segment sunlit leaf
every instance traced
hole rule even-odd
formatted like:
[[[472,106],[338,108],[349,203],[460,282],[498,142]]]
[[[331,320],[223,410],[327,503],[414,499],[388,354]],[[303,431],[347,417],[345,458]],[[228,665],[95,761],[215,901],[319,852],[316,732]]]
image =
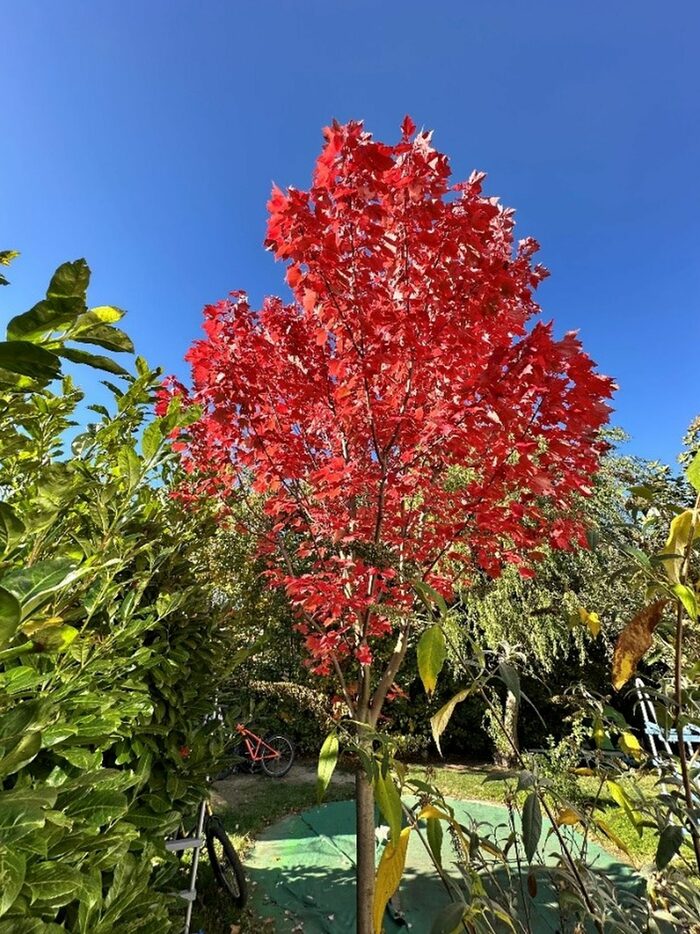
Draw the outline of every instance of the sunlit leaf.
[[[686,471],[686,477],[688,481],[699,494],[700,492],[700,449],[694,457]]]
[[[630,824],[637,832],[641,837],[642,829],[640,825],[640,817],[634,809],[626,793],[620,784],[614,781],[609,779],[606,784],[612,798],[624,812]]]
[[[698,606],[695,592],[685,585],[680,583],[673,585],[672,590],[679,599],[691,620],[697,621],[698,615]]]
[[[437,678],[441,671],[446,658],[446,646],[445,637],[441,626],[433,625],[424,631],[419,640],[417,648],[417,659],[419,674],[426,692],[430,697],[436,689]]]
[[[382,815],[390,829],[390,840],[395,841],[399,838],[402,822],[402,810],[400,794],[389,772],[385,777],[380,770],[375,783],[375,796]]]
[[[316,791],[317,801],[321,801],[328,787],[337,763],[339,752],[339,741],[336,733],[332,732],[325,739],[320,750],[317,773]]]
[[[620,736],[618,742],[619,748],[626,754],[638,761],[642,759],[644,754],[641,746],[635,735],[628,731],[623,731]]]
[[[596,638],[599,634],[601,630],[601,624],[598,614],[594,612],[590,613],[584,607],[579,607],[579,616],[581,623],[587,627],[592,637]]]
[[[577,811],[570,807],[564,807],[559,810],[556,816],[556,822],[558,826],[566,825],[567,826],[574,826],[582,821],[582,817]]]
[[[459,692],[439,710],[436,714],[432,716],[430,722],[433,737],[439,752],[441,752],[440,742],[440,738],[447,726],[454,710],[456,706],[470,695],[472,690],[470,687]]]
[[[401,832],[397,842],[389,841],[384,850],[377,871],[375,887],[373,910],[373,921],[375,934],[382,934],[383,918],[387,903],[398,887],[403,874],[411,828],[406,826]]]
[[[671,583],[680,583],[680,574],[685,554],[692,537],[694,539],[700,538],[700,522],[695,523],[693,510],[688,509],[674,517],[670,525],[669,535],[661,556],[666,555],[672,556],[663,561],[667,575]]]

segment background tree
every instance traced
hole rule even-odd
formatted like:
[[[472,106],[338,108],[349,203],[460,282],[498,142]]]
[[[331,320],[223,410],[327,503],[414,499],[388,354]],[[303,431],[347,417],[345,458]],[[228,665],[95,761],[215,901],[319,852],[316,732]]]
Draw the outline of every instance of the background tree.
[[[328,127],[309,191],[273,190],[266,244],[285,263],[293,301],[269,298],[254,311],[243,292],[205,310],[205,338],[191,348],[192,392],[172,383],[170,392],[202,405],[202,414],[185,441],[194,495],[218,497],[224,504],[251,488],[264,496],[264,523],[258,527],[260,553],[268,557],[270,583],[286,589],[316,672],[335,676],[358,733],[358,745],[369,770],[357,774],[358,932],[371,931],[375,847],[371,736],[414,633],[414,584],[420,580],[448,592],[456,563],[494,575],[510,562],[528,576],[543,544],[565,549],[584,541],[581,520],[570,510],[577,494],[586,494],[603,446],[596,435],[607,416],[612,380],[597,374],[573,332],[555,340],[551,324],[538,323],[533,291],[547,272],[531,262],[538,245],[530,238],[513,245],[514,213],[481,194],[482,173],[451,187],[448,159],[406,118],[398,145],[375,142],[359,122]],[[284,540],[295,535],[303,568],[294,565]]]
[[[609,665],[615,640],[628,620],[641,608],[645,599],[643,588],[632,586],[626,574],[631,549],[648,547],[651,529],[641,492],[653,488],[657,501],[664,497],[671,502],[677,494],[677,484],[664,466],[612,452],[605,457],[594,482],[592,496],[581,503],[590,547],[561,551],[549,549],[536,567],[537,577],[524,579],[511,568],[494,581],[484,576],[461,592],[460,608],[469,638],[476,638],[486,648],[501,648],[515,668],[546,683],[554,693],[574,684],[586,668],[586,681],[589,688],[604,691],[609,685]],[[497,763],[510,767],[518,741],[519,698],[504,684],[502,719],[496,729],[489,729],[495,744]],[[538,711],[545,721],[552,722],[540,700]],[[616,430],[610,440],[624,441],[624,435]],[[508,737],[503,736],[503,723],[508,727]]]

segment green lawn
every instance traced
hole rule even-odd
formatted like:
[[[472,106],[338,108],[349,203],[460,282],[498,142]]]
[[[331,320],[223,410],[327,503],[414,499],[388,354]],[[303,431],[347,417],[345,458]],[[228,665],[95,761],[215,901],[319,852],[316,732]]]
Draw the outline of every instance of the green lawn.
[[[641,837],[623,810],[614,802],[604,785],[598,795],[599,781],[592,777],[581,777],[577,780],[582,801],[592,802],[598,794],[597,814],[626,847],[628,855],[604,837],[597,835],[596,840],[606,849],[620,858],[638,867],[653,860],[657,843],[656,835],[649,829],[644,829]],[[484,781],[486,775],[493,771],[493,767],[447,767],[431,768],[431,778],[445,796],[463,799],[471,799],[502,803],[509,783],[505,781]],[[615,778],[632,798],[636,788],[648,795],[656,794],[656,775],[635,773],[629,776]],[[412,771],[414,775],[427,772],[425,768],[417,768]]]
[[[231,791],[227,792],[228,804],[218,799],[217,809],[234,843],[244,858],[258,832],[286,815],[316,805],[316,798],[311,769],[305,769],[301,781],[292,773],[287,778],[277,781],[260,775],[247,777]],[[198,882],[200,897],[192,929],[196,933],[201,927],[209,934],[237,934],[236,926],[240,925],[241,934],[265,931],[264,921],[230,909],[222,899],[204,855]],[[430,777],[445,796],[502,803],[508,786],[505,781],[484,781],[491,767],[438,766],[430,769]],[[597,841],[621,860],[638,866],[653,860],[657,839],[651,830],[645,830],[641,838],[624,813],[603,789],[598,801],[597,813],[628,849],[629,857],[604,838],[596,837]],[[631,792],[640,785],[646,793],[654,793],[655,776],[636,774],[619,782]],[[345,782],[331,785],[325,799],[330,801],[346,799],[353,795],[352,777],[347,774]],[[595,778],[583,777],[577,781],[583,798],[595,799],[598,786]],[[424,779],[428,770],[420,765],[412,768],[410,775]]]

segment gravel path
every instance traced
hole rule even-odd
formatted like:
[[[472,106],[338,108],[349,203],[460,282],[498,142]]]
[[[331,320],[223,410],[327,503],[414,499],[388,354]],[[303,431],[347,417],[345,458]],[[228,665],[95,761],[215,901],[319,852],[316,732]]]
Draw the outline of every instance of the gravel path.
[[[214,783],[214,804],[217,797],[223,803],[233,806],[247,797],[252,790],[259,791],[259,782],[264,781],[273,781],[299,785],[304,784],[315,785],[317,776],[316,766],[300,762],[293,765],[289,773],[283,779],[272,779],[258,773],[239,772],[234,774],[228,778]],[[339,786],[348,786],[354,783],[354,773],[336,769],[331,779],[331,784]]]

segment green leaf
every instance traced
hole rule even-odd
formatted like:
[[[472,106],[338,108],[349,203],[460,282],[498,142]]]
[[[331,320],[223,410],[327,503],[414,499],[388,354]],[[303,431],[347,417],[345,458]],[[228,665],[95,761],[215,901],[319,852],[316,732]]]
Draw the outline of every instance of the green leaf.
[[[413,588],[429,610],[432,612],[434,605],[442,616],[447,616],[449,611],[446,603],[442,595],[429,585],[423,581],[418,580],[413,582]]]
[[[438,625],[433,625],[423,632],[418,642],[417,651],[418,670],[426,693],[431,696],[435,690],[437,682],[437,678],[441,671],[445,661],[447,652],[445,638],[442,628]]]
[[[73,560],[62,558],[41,561],[30,567],[15,570],[6,575],[0,580],[0,584],[17,598],[21,606],[22,619],[26,619],[32,612],[48,601],[55,592],[70,585],[81,575],[81,570],[76,568]]]
[[[454,934],[459,931],[463,931],[462,921],[467,905],[463,902],[452,902],[442,908],[435,918],[431,928],[430,934]]]
[[[616,782],[612,780],[607,780],[606,783],[610,794],[615,802],[624,812],[629,822],[641,837],[643,830],[641,824],[639,815],[635,812],[629,799],[623,788]]]
[[[679,599],[691,620],[697,621],[698,617],[698,608],[696,596],[693,590],[681,583],[677,583],[671,588],[678,599]]]
[[[31,865],[27,874],[26,883],[30,893],[30,903],[41,902],[43,906],[57,908],[67,904],[79,897],[82,878],[81,873],[75,869],[57,862],[49,861]]]
[[[24,734],[19,740],[0,761],[0,778],[3,778],[16,772],[35,758],[41,749],[41,734],[38,730]]]
[[[28,340],[32,341],[44,337],[54,331],[61,331],[83,313],[85,305],[82,299],[78,297],[56,297],[45,299],[39,302],[28,311],[14,317],[8,322],[7,335],[11,341]]]
[[[47,297],[60,296],[85,296],[90,280],[90,270],[85,260],[82,258],[75,261],[63,263],[55,272],[50,282],[47,292]]]
[[[88,312],[83,315],[78,323],[80,327],[84,323],[91,326],[94,324],[112,324],[122,319],[127,312],[114,306],[98,306],[90,308]]]
[[[15,704],[0,716],[0,739],[6,740],[11,737],[19,736],[28,730],[30,726],[39,727],[43,726],[49,714],[49,704],[44,700],[33,700]],[[3,740],[0,745],[8,745]]]
[[[667,825],[662,831],[659,838],[655,859],[656,866],[660,870],[666,867],[679,850],[684,838],[684,831],[682,827],[677,825]]]
[[[440,738],[447,726],[456,705],[466,699],[470,694],[472,689],[468,688],[459,692],[438,711],[430,720],[432,733],[436,745],[441,755]]]
[[[317,800],[320,802],[323,798],[330,782],[337,763],[339,751],[339,741],[336,733],[332,732],[327,736],[322,745],[319,756],[317,776],[316,791]]]
[[[402,812],[400,794],[389,772],[385,777],[380,770],[375,783],[375,790],[377,803],[384,818],[390,829],[390,840],[396,843],[400,837],[402,822]]]
[[[26,868],[26,860],[22,853],[0,846],[0,916],[6,913],[15,901],[24,883]]]
[[[76,342],[94,344],[116,352],[134,352],[134,345],[128,335],[120,329],[109,325],[102,325],[98,324],[77,333],[70,338]]]
[[[128,371],[118,363],[110,358],[103,355],[99,355],[80,350],[76,348],[63,347],[57,351],[58,355],[75,363],[87,365],[100,370],[120,376],[129,376]]]
[[[19,625],[21,616],[21,610],[19,602],[15,596],[8,590],[0,586],[0,649],[4,648],[10,641],[14,635]]]
[[[688,481],[699,494],[700,492],[700,450],[698,450],[686,471],[686,477]]]
[[[94,828],[101,826],[125,814],[128,808],[127,799],[123,793],[110,790],[93,790],[86,794],[82,793],[65,808],[65,812],[75,821],[81,821]],[[132,813],[136,813],[136,809]]]
[[[132,448],[126,445],[119,449],[117,456],[117,462],[120,474],[125,479],[130,490],[136,487],[139,481],[141,474],[141,460]]]
[[[519,703],[521,697],[520,680],[517,671],[508,663],[501,661],[498,666],[500,676],[509,692],[513,695]]]
[[[147,425],[143,432],[142,439],[142,453],[145,460],[150,461],[155,457],[163,441],[159,420],[157,420]]]
[[[30,342],[21,340],[0,341],[0,368],[15,374],[23,375],[42,382],[46,382],[58,377],[61,371],[60,361],[55,354]]]
[[[529,863],[531,863],[535,854],[540,839],[542,828],[542,819],[539,799],[536,793],[532,792],[527,798],[523,806],[522,819],[522,830],[526,856]]]
[[[6,552],[12,550],[22,537],[25,531],[25,525],[16,515],[12,507],[7,502],[0,502],[0,546]]]
[[[9,266],[12,261],[18,256],[20,255],[18,251],[8,250],[0,251],[0,266]],[[0,274],[0,285],[7,285],[10,283],[4,275]]]
[[[43,623],[27,632],[31,639],[36,652],[58,653],[66,650],[78,635],[78,631],[75,627],[68,625],[47,624]]]
[[[428,817],[426,823],[426,834],[428,842],[433,858],[440,869],[442,869],[442,854],[443,832],[441,820],[434,817]]]

